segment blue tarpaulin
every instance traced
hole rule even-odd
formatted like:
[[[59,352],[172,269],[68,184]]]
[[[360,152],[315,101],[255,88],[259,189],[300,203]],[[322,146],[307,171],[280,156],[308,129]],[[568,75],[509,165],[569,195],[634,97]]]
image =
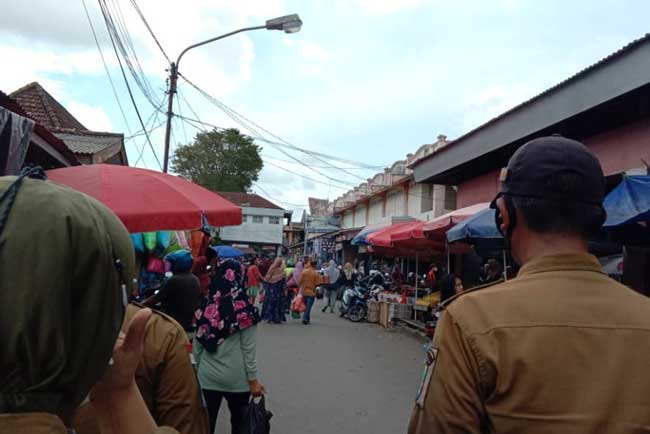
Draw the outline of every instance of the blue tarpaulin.
[[[495,222],[495,210],[488,208],[461,222],[446,232],[448,242],[464,241],[470,243],[480,242],[482,240],[493,240],[497,241],[503,238],[497,229]]]
[[[650,176],[646,175],[636,175],[634,176],[625,176],[620,184],[608,194],[604,201],[604,206],[607,212],[607,219],[604,225],[606,227],[612,227],[635,222],[650,220]]]
[[[385,224],[373,225],[367,226],[358,233],[351,241],[351,245],[369,245],[367,237],[371,234],[390,225],[390,223]]]
[[[217,253],[219,258],[235,258],[240,257],[245,255],[244,252],[234,247],[225,245],[220,245],[210,247]]]

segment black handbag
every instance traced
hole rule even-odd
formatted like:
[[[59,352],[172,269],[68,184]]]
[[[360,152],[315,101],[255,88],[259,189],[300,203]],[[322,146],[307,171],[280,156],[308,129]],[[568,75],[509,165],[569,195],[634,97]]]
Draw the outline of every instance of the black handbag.
[[[271,429],[270,425],[270,421],[273,415],[270,411],[266,410],[265,403],[265,397],[262,396],[257,404],[255,400],[252,396],[246,411],[243,434],[270,434]]]

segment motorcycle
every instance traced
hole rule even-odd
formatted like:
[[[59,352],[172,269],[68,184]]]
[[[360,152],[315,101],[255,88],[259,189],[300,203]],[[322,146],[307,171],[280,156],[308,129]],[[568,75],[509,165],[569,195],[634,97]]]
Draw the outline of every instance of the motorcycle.
[[[353,287],[348,287],[344,289],[340,307],[340,317],[346,317],[353,322],[359,322],[367,318],[368,310],[368,301],[372,299],[377,299],[378,294],[384,289],[384,287],[375,282],[372,287],[368,287],[361,282],[359,282]]]
[[[367,304],[366,299],[368,298],[369,290],[363,286],[358,284],[353,287],[348,287],[344,289],[340,307],[340,317],[346,317],[353,322],[359,322],[367,317]]]

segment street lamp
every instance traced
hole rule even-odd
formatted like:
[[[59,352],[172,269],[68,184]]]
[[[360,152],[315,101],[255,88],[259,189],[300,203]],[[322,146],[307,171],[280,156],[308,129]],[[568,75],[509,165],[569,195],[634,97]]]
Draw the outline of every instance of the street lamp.
[[[168,173],[169,150],[170,144],[171,126],[173,115],[173,97],[176,92],[178,75],[178,66],[183,55],[188,51],[192,49],[242,32],[262,29],[273,30],[281,30],[288,34],[300,32],[303,22],[297,14],[292,14],[265,21],[265,25],[242,28],[189,46],[180,53],[176,62],[170,64],[170,76],[169,93],[165,139],[163,172]]]

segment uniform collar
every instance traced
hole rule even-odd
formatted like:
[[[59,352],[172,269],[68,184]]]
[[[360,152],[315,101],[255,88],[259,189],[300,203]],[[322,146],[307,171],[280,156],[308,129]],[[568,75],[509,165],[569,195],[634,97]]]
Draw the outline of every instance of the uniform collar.
[[[67,434],[67,430],[62,422],[57,416],[46,413],[9,413],[7,414],[0,414],[0,425],[4,431],[14,433],[47,434]]]
[[[517,277],[544,272],[555,271],[562,271],[575,270],[590,271],[602,273],[602,268],[596,257],[590,254],[584,253],[580,254],[572,254],[550,255],[536,258],[530,261],[521,268]]]

